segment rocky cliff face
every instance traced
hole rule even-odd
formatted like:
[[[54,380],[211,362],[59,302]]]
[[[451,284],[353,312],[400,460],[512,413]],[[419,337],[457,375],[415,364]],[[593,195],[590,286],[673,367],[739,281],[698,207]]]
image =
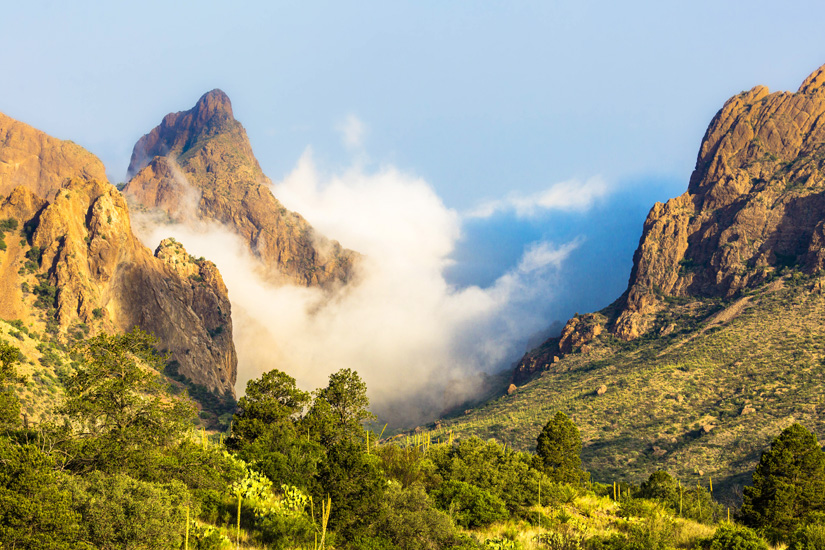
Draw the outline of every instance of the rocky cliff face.
[[[128,174],[133,176],[123,191],[145,207],[162,209],[176,221],[198,220],[215,220],[235,231],[248,243],[249,250],[262,261],[271,279],[309,286],[330,286],[346,282],[352,278],[357,255],[316,233],[300,215],[287,211],[271,193],[270,182],[263,173],[253,153],[244,129],[234,118],[229,98],[219,89],[203,95],[192,110],[167,115],[158,127],[140,139],[134,148]]]
[[[127,205],[122,195],[106,181],[101,161],[78,146],[52,137],[0,114],[0,220],[13,219],[23,234],[6,235],[7,250],[0,252],[0,281],[3,297],[0,301],[0,316],[42,323],[46,330],[68,336],[78,331],[126,331],[136,325],[154,334],[179,363],[179,372],[216,393],[233,393],[237,361],[233,344],[229,300],[219,273],[211,262],[189,258],[179,243],[163,242],[154,255],[140,244],[132,232]]]
[[[810,273],[825,268],[825,75],[825,65],[808,77],[796,92],[771,92],[761,85],[729,99],[712,120],[703,139],[687,191],[679,197],[654,205],[644,224],[627,291],[614,305],[602,312],[601,323],[613,334],[628,341],[651,331],[656,313],[663,308],[665,297],[733,297],[745,289],[762,283],[786,267]],[[576,342],[574,349],[596,336],[579,331],[572,319],[565,328]],[[526,357],[519,369],[527,375],[536,369],[529,364],[534,357]],[[554,353],[566,353],[559,344],[555,344]]]
[[[783,92],[771,93],[761,85],[730,99],[711,121],[700,149],[696,165],[686,193],[663,204],[654,205],[645,223],[624,303],[611,331],[625,339],[635,338],[649,330],[651,316],[661,304],[662,296],[732,297],[745,288],[763,282],[773,273],[785,267],[796,267],[810,273],[825,266],[825,179],[822,172],[825,164],[825,65],[807,78],[796,93]]]

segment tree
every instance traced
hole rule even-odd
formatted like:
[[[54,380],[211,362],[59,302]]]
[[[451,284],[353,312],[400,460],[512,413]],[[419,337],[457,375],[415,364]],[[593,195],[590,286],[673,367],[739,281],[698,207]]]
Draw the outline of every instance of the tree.
[[[80,517],[72,507],[72,495],[64,487],[65,475],[54,471],[54,461],[33,444],[20,445],[0,436],[0,548],[13,548],[37,550],[61,550],[92,548],[83,541]]]
[[[260,380],[252,380],[248,382],[245,396],[238,401],[238,411],[233,418],[233,431],[226,444],[231,448],[238,449],[244,444],[251,443],[274,430],[281,431],[294,432],[296,422],[309,402],[310,395],[297,388],[295,379],[280,371],[274,369],[263,374]]]
[[[749,526],[763,529],[770,539],[777,541],[785,539],[793,533],[796,528],[807,523],[809,517],[825,510],[825,454],[819,444],[815,435],[799,424],[794,424],[787,428],[772,442],[769,450],[763,452],[758,465],[753,474],[753,485],[744,488],[741,514],[744,521]]]
[[[78,454],[68,462],[74,469],[83,471],[96,470],[134,473],[152,457],[152,452],[169,446],[180,438],[194,417],[194,406],[186,399],[170,395],[159,374],[165,358],[154,350],[155,338],[135,327],[131,332],[120,335],[101,334],[80,343],[76,349],[84,358],[83,363],[66,383],[66,399],[60,411],[75,423],[81,442]]]
[[[322,454],[321,446],[299,427],[303,411],[309,402],[310,394],[298,389],[294,378],[278,370],[273,370],[263,374],[259,380],[252,380],[247,384],[246,395],[238,401],[238,412],[234,415],[232,433],[226,442],[229,448],[236,451],[241,459],[256,462],[256,468],[271,479],[309,490]]]
[[[367,420],[374,419],[374,415],[368,411],[369,403],[366,385],[355,371],[346,368],[330,375],[328,387],[316,390],[315,400],[311,409],[306,418],[306,422],[310,430],[324,446],[331,446],[345,439],[352,440],[359,440],[364,437],[362,423]]]
[[[560,410],[544,427],[537,439],[536,452],[542,463],[546,474],[554,481],[562,483],[579,483],[588,477],[587,473],[582,470],[580,456],[582,444],[579,432],[574,423]]]

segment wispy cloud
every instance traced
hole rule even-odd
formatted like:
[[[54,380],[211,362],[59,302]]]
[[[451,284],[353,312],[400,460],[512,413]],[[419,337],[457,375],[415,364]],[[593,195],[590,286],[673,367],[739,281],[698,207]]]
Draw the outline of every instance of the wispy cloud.
[[[545,241],[534,243],[528,248],[522,257],[517,270],[522,273],[532,273],[538,270],[548,268],[558,269],[571,253],[578,248],[583,240],[581,237],[560,246]]]
[[[514,194],[502,199],[493,200],[483,203],[465,215],[469,218],[488,218],[498,213],[507,212],[513,212],[519,217],[531,217],[548,210],[569,211],[584,211],[591,207],[593,203],[605,196],[611,191],[608,185],[601,176],[594,176],[582,182],[576,179],[559,182],[542,191],[529,195]]]
[[[336,129],[341,135],[343,143],[350,150],[362,148],[363,140],[366,134],[366,126],[358,117],[353,114],[349,114],[346,118],[337,125]]]

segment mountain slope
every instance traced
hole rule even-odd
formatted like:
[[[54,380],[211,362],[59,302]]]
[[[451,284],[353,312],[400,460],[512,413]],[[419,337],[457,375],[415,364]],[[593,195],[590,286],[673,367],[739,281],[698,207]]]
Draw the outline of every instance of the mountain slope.
[[[442,425],[442,429],[498,437],[520,448],[532,448],[541,426],[558,409],[574,417],[586,442],[582,459],[597,479],[640,481],[658,468],[669,469],[684,479],[710,476],[732,494],[747,478],[769,440],[793,422],[801,422],[821,437],[825,436],[823,379],[825,372],[825,298],[822,294],[825,248],[825,66],[812,74],[795,93],[772,93],[760,86],[731,98],[710,122],[686,194],[651,208],[636,252],[627,292],[605,310],[569,319],[561,334],[526,354],[514,371],[514,381],[523,386],[463,418]]]
[[[715,298],[696,300],[673,299],[657,315],[655,323],[672,327],[667,335],[648,335],[628,342],[606,334],[591,342],[585,352],[570,353],[513,392],[457,418],[442,421],[439,434],[453,430],[454,435],[493,437],[523,451],[534,448],[537,435],[556,411],[561,410],[572,417],[584,437],[583,464],[599,481],[623,480],[639,483],[657,469],[667,469],[682,479],[707,484],[708,475],[719,490],[731,494],[746,483],[762,452],[780,431],[794,422],[801,422],[821,438],[825,435],[825,391],[825,298],[822,278],[795,273],[770,281],[734,300]]]
[[[244,129],[234,118],[229,98],[219,89],[203,95],[191,110],[167,115],[159,125],[138,141],[134,148],[129,170],[132,177],[123,191],[143,206],[161,209],[176,221],[213,220],[222,223],[240,235],[247,243],[250,251],[263,262],[270,279],[302,285],[327,287],[348,282],[354,275],[358,255],[317,234],[300,215],[286,210],[270,191],[271,183],[263,173],[253,153]]]
[[[155,334],[179,365],[181,374],[219,394],[233,395],[237,360],[233,343],[229,300],[219,273],[211,262],[191,259],[177,243],[163,243],[154,256],[132,233],[129,211],[122,195],[105,180],[105,172],[99,160],[78,146],[51,137],[24,124],[0,114],[0,189],[8,195],[0,195],[0,220],[6,220],[5,250],[0,251],[0,318],[17,319],[64,340],[79,330],[92,333],[130,330],[135,325]]]
[[[770,92],[762,85],[732,97],[713,118],[703,139],[686,193],[665,203],[655,203],[645,222],[626,291],[616,302],[598,314],[569,320],[560,338],[545,343],[542,354],[528,353],[516,370],[516,380],[521,382],[562,356],[578,349],[605,331],[628,341],[652,331],[668,331],[654,323],[658,312],[668,307],[667,297],[694,298],[719,297],[729,299],[763,283],[787,266],[811,275],[825,267],[825,65],[809,76],[796,92]]]

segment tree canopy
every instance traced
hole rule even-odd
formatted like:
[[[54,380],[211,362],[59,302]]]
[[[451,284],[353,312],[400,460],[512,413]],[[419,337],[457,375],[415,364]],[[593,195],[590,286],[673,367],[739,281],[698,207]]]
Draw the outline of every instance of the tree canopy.
[[[60,411],[73,421],[80,434],[82,450],[72,464],[75,468],[108,471],[121,471],[145,460],[150,451],[175,443],[190,424],[190,420],[194,415],[194,407],[188,400],[170,395],[159,374],[165,358],[154,350],[155,338],[135,327],[130,333],[118,335],[99,334],[81,343],[76,349],[84,358],[82,364],[66,383],[67,397]]]
[[[582,444],[578,428],[563,412],[559,411],[546,424],[537,439],[536,452],[544,467],[546,474],[556,482],[577,483],[585,479],[588,475],[582,470],[580,456]]]
[[[5,428],[13,428],[19,424],[20,420],[20,406],[19,401],[12,388],[13,383],[20,381],[14,366],[18,359],[19,355],[19,350],[3,341],[0,341],[0,429]]]
[[[744,488],[741,515],[747,525],[763,528],[770,539],[783,541],[800,526],[805,524],[813,514],[825,511],[825,454],[819,444],[815,435],[799,424],[794,424],[784,430],[772,443],[770,449],[763,453],[753,475],[753,485]]]

